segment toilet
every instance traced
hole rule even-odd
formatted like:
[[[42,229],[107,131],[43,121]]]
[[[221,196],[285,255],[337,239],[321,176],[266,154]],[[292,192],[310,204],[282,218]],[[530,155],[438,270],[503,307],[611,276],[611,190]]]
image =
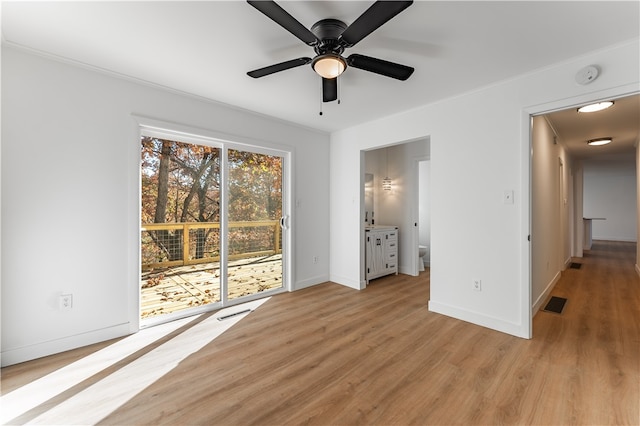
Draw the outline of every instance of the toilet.
[[[428,249],[428,247],[424,245],[419,245],[418,257],[419,257],[418,261],[418,265],[419,271],[423,271],[425,270],[424,265],[424,256],[427,255]]]

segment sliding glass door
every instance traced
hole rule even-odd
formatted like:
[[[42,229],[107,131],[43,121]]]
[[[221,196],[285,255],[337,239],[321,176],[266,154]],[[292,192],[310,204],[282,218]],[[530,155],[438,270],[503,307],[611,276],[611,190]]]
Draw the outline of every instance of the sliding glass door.
[[[152,130],[143,130],[141,138],[141,269],[140,284],[141,318],[143,326],[229,305],[275,293],[285,288],[286,232],[283,228],[286,206],[284,173],[287,153],[282,152],[249,150],[244,147],[219,141],[172,135]]]

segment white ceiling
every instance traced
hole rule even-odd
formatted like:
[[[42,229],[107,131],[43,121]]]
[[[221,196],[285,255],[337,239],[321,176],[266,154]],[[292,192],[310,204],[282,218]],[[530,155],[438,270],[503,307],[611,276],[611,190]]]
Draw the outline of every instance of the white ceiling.
[[[501,1],[418,1],[344,54],[358,53],[412,66],[417,69],[405,83],[349,67],[340,79],[340,102],[325,103],[321,117],[321,80],[307,65],[258,79],[247,77],[247,71],[298,57],[313,56],[312,49],[243,1],[151,2],[6,2],[2,2],[2,35],[4,44],[24,47],[130,77],[328,132],[410,109],[512,77],[605,47],[638,38],[640,33],[640,2],[586,1]],[[372,2],[282,1],[280,5],[307,27],[324,18],[336,18],[351,24]]]

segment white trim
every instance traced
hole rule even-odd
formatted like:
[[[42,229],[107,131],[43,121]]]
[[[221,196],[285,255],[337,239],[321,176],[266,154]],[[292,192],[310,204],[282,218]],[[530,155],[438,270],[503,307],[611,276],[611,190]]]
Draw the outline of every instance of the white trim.
[[[457,307],[433,301],[429,301],[429,311],[441,314],[464,321],[469,322],[473,324],[509,334],[518,337],[531,338],[525,334],[526,329],[521,326],[523,324],[508,322],[498,318],[484,315],[479,313],[461,309]]]
[[[324,274],[316,276],[294,283],[293,288],[289,291],[295,291],[310,287],[324,283],[329,281],[329,274]]]
[[[520,333],[527,339],[531,339],[533,335],[533,331],[531,309],[532,292],[531,277],[532,273],[531,242],[531,202],[532,192],[531,188],[532,136],[532,121],[531,113],[524,109],[521,113],[521,139],[522,143],[521,162],[521,189],[522,199],[520,236],[521,240],[521,260],[520,282],[521,288],[520,313],[521,329]]]
[[[532,308],[532,317],[534,317],[540,309],[545,300],[549,297],[555,286],[562,276],[560,270],[553,278],[546,287],[542,294],[538,298],[534,304]]]
[[[352,288],[356,290],[361,290],[366,288],[366,281],[362,280],[358,281],[352,279],[348,277],[332,274],[329,275],[329,281]]]
[[[220,243],[220,301],[222,306],[225,307],[229,304],[228,297],[228,190],[228,148],[224,144],[220,153]]]
[[[292,152],[295,148],[290,145],[274,143],[266,140],[260,140],[213,130],[150,117],[137,114],[131,114],[138,125],[144,128],[146,132],[158,132],[149,135],[164,135],[164,137],[175,137],[182,141],[209,145],[213,142],[227,143],[233,145],[245,148],[250,147],[258,153],[265,154],[272,153],[272,150],[284,152]]]
[[[66,351],[72,348],[77,348],[86,346],[125,336],[131,334],[130,329],[131,327],[129,323],[124,323],[105,328],[52,340],[31,345],[6,350],[2,352],[2,367],[19,363]]]

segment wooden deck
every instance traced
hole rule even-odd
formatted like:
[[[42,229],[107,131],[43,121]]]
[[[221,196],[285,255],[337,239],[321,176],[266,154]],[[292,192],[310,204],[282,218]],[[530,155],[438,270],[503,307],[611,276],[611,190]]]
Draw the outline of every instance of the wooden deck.
[[[185,309],[221,301],[220,288],[220,266],[218,262],[158,269],[142,273],[141,279],[141,318],[145,319]],[[281,254],[232,261],[228,268],[228,275],[229,299],[233,299],[247,295],[255,294],[266,290],[282,287],[282,258]]]

